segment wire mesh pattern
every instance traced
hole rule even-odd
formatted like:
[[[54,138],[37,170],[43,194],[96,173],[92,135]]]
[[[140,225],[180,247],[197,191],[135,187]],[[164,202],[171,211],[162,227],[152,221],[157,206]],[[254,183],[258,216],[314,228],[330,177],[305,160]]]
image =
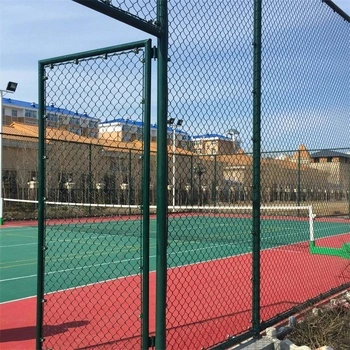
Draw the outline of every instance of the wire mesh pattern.
[[[289,163],[295,163],[294,167],[281,164],[277,167],[270,167],[268,159],[262,159],[261,168],[262,202],[276,197],[271,188],[285,189],[285,199],[293,201],[298,205],[309,203],[313,205],[315,213],[314,225],[319,244],[324,244],[325,239],[332,246],[332,238],[322,239],[327,231],[329,236],[338,234],[339,240],[349,240],[349,221],[338,222],[337,215],[349,218],[348,193],[349,188],[348,147],[349,139],[344,129],[349,123],[349,82],[350,72],[345,57],[350,53],[346,38],[349,34],[349,23],[337,16],[329,6],[313,1],[303,2],[302,4],[290,3],[282,9],[278,3],[273,1],[265,1],[262,8],[263,28],[262,47],[262,148],[266,150],[278,150],[298,146],[297,152],[285,152],[269,154],[267,158],[280,158],[282,162],[289,159]],[[331,267],[335,257],[324,256],[320,262],[315,254],[310,261],[307,255],[309,248],[308,243],[303,249],[292,246],[285,253],[283,264],[272,276],[277,281],[284,280],[288,286],[297,286],[298,294],[288,300],[284,288],[276,288],[273,296],[274,304],[269,307],[261,309],[260,317],[265,322],[299,303],[307,301],[306,290],[312,290],[311,283],[317,286],[317,291],[311,293],[314,297],[348,281],[341,277],[345,262],[336,271]],[[261,257],[262,278],[261,283],[262,304],[268,303],[266,289],[271,281],[271,264],[278,263],[280,257],[264,252]],[[316,272],[319,267],[328,260],[324,270],[329,277],[325,285]],[[302,275],[295,273],[297,260],[307,265]],[[320,147],[334,150],[324,151],[313,150]],[[305,283],[305,274],[309,274],[308,283]],[[289,167],[288,176],[285,167]]]
[[[126,12],[126,13],[136,17],[141,20],[153,23],[157,22],[156,21],[156,9],[157,5],[156,1],[149,1],[145,0],[139,1],[131,1],[109,0],[92,0],[107,5],[111,8],[119,9]]]
[[[170,150],[168,161],[169,184],[168,201],[170,212],[168,221],[170,233],[176,229],[179,220],[171,208],[172,203],[199,206],[212,206],[233,205],[230,189],[235,184],[225,180],[225,157],[234,158],[240,150],[240,133],[251,131],[252,81],[252,61],[251,28],[253,19],[251,3],[211,3],[202,1],[169,3],[169,116],[183,121],[182,128],[192,140],[192,156],[174,155],[176,150]],[[168,338],[175,340],[171,348],[205,347],[214,342],[212,336],[223,339],[228,335],[228,321],[228,316],[236,306],[242,310],[250,308],[250,302],[243,296],[250,293],[245,287],[235,293],[229,280],[232,272],[250,278],[251,272],[250,263],[238,267],[230,258],[234,246],[238,255],[251,248],[250,222],[241,218],[242,212],[237,211],[235,220],[230,213],[223,211],[219,214],[193,216],[189,214],[181,217],[182,230],[190,226],[192,236],[197,238],[184,243],[182,239],[169,240],[168,259],[169,267],[176,264],[182,266],[190,263],[185,254],[173,254],[179,249],[187,251],[192,257],[192,261],[202,261],[200,265],[184,268],[178,273],[168,273],[167,302],[175,307],[167,313]],[[180,134],[175,129],[174,147],[181,147]],[[251,204],[249,194],[245,203]],[[185,343],[191,338],[192,344]],[[250,326],[248,319],[245,328]]]
[[[217,207],[214,212],[220,213],[220,207],[231,206],[233,208],[252,205],[253,184],[253,3],[184,2],[169,3],[169,115],[175,122],[169,126],[173,133],[168,157],[169,248],[168,249],[168,265],[188,265],[186,256],[172,253],[184,246],[195,259],[206,263],[183,269],[182,274],[169,271],[167,287],[168,304],[177,305],[167,312],[168,337],[175,343],[170,348],[187,348],[183,339],[192,338],[191,348],[210,347],[215,336],[224,340],[228,334],[238,334],[251,328],[251,319],[243,311],[251,309],[250,288],[241,279],[252,280],[252,255],[247,256],[245,265],[229,259],[230,256],[252,251],[252,214],[238,210],[234,216],[223,209],[221,215],[203,212],[201,215],[184,214],[179,220],[176,205]],[[337,286],[345,281],[334,278],[324,285],[322,279],[312,272],[317,270],[318,260],[308,263],[308,210],[289,212],[287,206],[313,205],[316,213],[315,229],[322,238],[325,232],[349,233],[349,221],[341,223],[338,232],[334,223],[336,215],[349,217],[349,138],[344,126],[349,125],[349,69],[346,58],[349,55],[349,47],[346,43],[349,34],[349,23],[340,18],[327,6],[317,1],[308,1],[302,4],[262,1],[261,206],[276,205],[286,209],[276,213],[273,219],[261,209],[261,324],[314,296]],[[303,274],[295,276],[295,259],[310,265],[310,280],[319,287],[317,292],[306,293],[307,285]],[[181,219],[182,231],[191,227],[193,240],[172,239],[172,234]],[[186,136],[191,138],[193,155],[179,154],[183,137],[179,130],[186,131]],[[284,288],[271,288],[275,281],[289,287],[296,284],[304,291],[297,296],[289,295]],[[278,248],[272,249],[267,242],[266,234]],[[284,265],[273,274],[271,265]],[[184,120],[179,128],[175,120]],[[243,287],[237,290],[235,287],[238,283]]]
[[[321,296],[349,285],[345,262],[338,256],[310,254],[309,243],[331,247],[350,239],[349,112],[349,24],[328,6],[329,1],[312,0],[301,3],[272,0],[249,2],[169,2],[169,23],[158,12],[165,3],[152,4],[148,2],[101,1],[97,1],[126,12],[131,16],[161,26],[159,36],[166,35],[169,24],[168,83],[157,88],[168,92],[155,104],[168,103],[167,128],[163,129],[154,120],[146,126],[145,66],[146,54],[142,45],[104,49],[43,61],[43,121],[41,133],[44,174],[38,196],[35,175],[17,203],[10,201],[20,193],[6,191],[5,208],[30,208],[34,216],[44,213],[42,266],[44,295],[43,308],[44,321],[42,345],[46,348],[83,348],[96,347],[129,349],[153,347],[159,338],[166,339],[166,349],[220,348],[220,343],[227,339],[226,346],[255,335]],[[257,28],[257,3],[262,4],[262,36],[261,71],[254,62],[258,45],[252,31]],[[256,112],[257,91],[252,88],[257,75],[261,76],[261,105]],[[159,144],[166,137],[166,167],[160,165]],[[159,260],[164,256],[166,279],[162,284]],[[153,58],[160,60],[165,50],[154,48]],[[13,182],[13,175],[8,171],[6,184]],[[166,229],[162,230],[158,224],[165,217]],[[262,139],[257,149],[256,128]],[[164,294],[166,301],[164,308],[159,300]],[[152,281],[145,289],[144,281],[148,278]],[[167,201],[159,203],[163,192]],[[29,171],[23,162],[21,171]],[[145,169],[149,171],[149,181],[145,177]],[[162,312],[166,319],[162,330]]]
[[[97,53],[81,54],[82,58],[74,58],[44,64],[45,110],[44,138],[45,142],[45,214],[44,239],[45,244],[44,261],[44,291],[45,295],[43,329],[43,347],[53,349],[58,342],[62,348],[89,346],[93,344],[108,344],[113,347],[128,348],[139,346],[141,329],[142,240],[143,224],[140,208],[143,160],[143,128],[139,126],[144,122],[145,50],[141,47],[125,50],[120,48],[101,50]]]

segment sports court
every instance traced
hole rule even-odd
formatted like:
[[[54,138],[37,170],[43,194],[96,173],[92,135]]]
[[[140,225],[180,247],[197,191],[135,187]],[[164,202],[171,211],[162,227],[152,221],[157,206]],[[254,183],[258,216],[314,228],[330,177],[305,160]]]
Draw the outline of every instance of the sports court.
[[[45,268],[46,297],[45,312],[52,317],[44,327],[49,344],[62,348],[74,348],[78,349],[97,348],[123,349],[139,346],[140,336],[139,316],[140,312],[140,300],[133,297],[141,293],[142,274],[140,274],[143,221],[136,215],[129,217],[52,220],[46,225],[47,262]],[[168,308],[180,310],[178,319],[172,320],[168,338],[170,348],[186,348],[186,332],[202,333],[204,341],[198,347],[211,345],[205,341],[207,333],[215,327],[230,328],[236,333],[242,332],[250,316],[251,283],[242,271],[249,273],[251,262],[251,218],[246,214],[238,214],[233,210],[203,209],[169,214],[168,260],[169,266]],[[313,255],[309,254],[310,222],[308,216],[292,209],[289,215],[268,215],[262,217],[261,228],[262,315],[266,319],[320,292],[320,285],[311,283],[314,279],[323,280],[324,290],[349,278],[348,262],[338,257]],[[35,343],[35,297],[36,293],[38,228],[17,223],[4,225],[0,230],[1,264],[1,315],[1,349],[33,348]],[[313,226],[316,243],[332,247],[339,247],[350,240],[350,219],[339,218],[325,219],[314,219]],[[150,298],[150,310],[155,308],[156,224],[155,218],[151,216],[149,228]],[[180,309],[185,309],[192,321],[190,326],[185,326],[183,340],[171,338],[172,330],[178,332],[185,324]],[[180,285],[185,281],[190,299],[182,300],[180,289],[171,290],[172,280]],[[224,292],[232,302],[226,306],[216,300]],[[63,305],[74,308],[69,313],[77,313],[71,323]],[[154,332],[155,316],[152,310],[150,316],[150,333]],[[99,321],[89,310],[97,309],[103,322]],[[123,336],[113,338],[113,328],[117,327]],[[276,287],[283,296],[283,301],[277,300]],[[219,342],[225,334],[215,332]],[[297,281],[297,290],[290,285],[290,281]],[[212,275],[204,273],[212,268],[216,273]],[[293,270],[289,268],[293,260]],[[236,302],[238,294],[241,300]]]

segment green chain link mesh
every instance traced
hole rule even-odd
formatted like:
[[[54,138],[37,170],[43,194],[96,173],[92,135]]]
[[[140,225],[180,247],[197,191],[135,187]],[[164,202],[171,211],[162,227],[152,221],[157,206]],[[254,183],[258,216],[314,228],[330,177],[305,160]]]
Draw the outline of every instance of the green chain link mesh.
[[[46,190],[45,265],[44,288],[45,292],[44,315],[44,348],[55,348],[55,344],[60,344],[60,348],[72,348],[105,343],[118,348],[136,348],[141,340],[134,334],[140,334],[142,262],[142,221],[140,215],[143,142],[143,129],[139,126],[143,123],[144,59],[144,49],[137,49],[89,57],[45,66],[46,132]]]
[[[254,1],[199,2],[171,1],[169,5],[168,122],[168,169],[158,169],[168,180],[168,218],[166,331],[168,349],[200,349],[250,333],[252,325],[252,274],[253,112],[253,53]],[[44,347],[133,349],[140,347],[142,290],[142,195],[146,187],[142,180],[145,131],[143,127],[144,95],[144,50],[136,49],[45,65],[46,167],[45,206]],[[336,244],[349,242],[350,188],[349,112],[350,108],[349,23],[331,9],[325,1],[283,2],[275,0],[264,0],[262,4],[261,189],[261,284],[260,307],[261,329],[285,319],[288,312],[298,311],[307,302],[337,288],[348,286],[350,276],[347,261],[331,253],[310,254],[310,240],[317,246],[329,248],[329,253]],[[5,218],[37,218],[37,205],[32,203],[14,203],[9,199],[37,200],[36,188],[29,189],[25,179],[29,170],[28,160],[34,156],[33,136],[21,136],[21,142],[26,144],[26,160],[21,152],[15,157],[17,178],[12,169],[4,169]],[[155,113],[152,117],[149,200],[150,208],[150,270],[155,271],[156,241],[156,152],[157,128]],[[147,1],[104,1],[138,18],[156,25],[156,3]],[[150,272],[149,333],[155,334],[155,272]],[[2,135],[6,142],[13,142],[6,129]]]

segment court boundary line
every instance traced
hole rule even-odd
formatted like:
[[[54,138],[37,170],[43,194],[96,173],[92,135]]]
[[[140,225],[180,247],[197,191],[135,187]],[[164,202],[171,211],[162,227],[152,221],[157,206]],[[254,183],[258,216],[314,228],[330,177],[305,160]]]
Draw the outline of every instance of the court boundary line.
[[[133,274],[126,276],[121,276],[116,278],[100,281],[90,283],[85,285],[67,288],[68,289],[60,289],[55,291],[49,292],[45,295],[56,293],[59,293],[75,289],[78,289],[98,284],[115,281],[131,277],[140,276],[137,274]],[[240,254],[221,257],[217,259],[213,259],[191,263],[172,267],[168,267],[168,270],[173,270],[173,269],[196,265],[213,261],[219,261],[225,259],[237,257],[246,255],[250,255],[253,253],[251,252],[240,253]],[[281,248],[297,244],[306,243],[306,244],[310,241],[306,240],[291,244],[287,244],[276,247],[265,248],[260,251],[276,250],[277,251],[282,250]],[[33,298],[37,298],[37,295],[34,295],[3,302],[0,302],[0,305],[28,299]],[[207,249],[216,247],[216,245],[209,245],[208,247],[204,247],[191,250],[187,250],[183,252],[176,252],[168,253],[171,255],[182,253],[188,253],[189,251],[193,251]],[[37,274],[33,275],[25,276],[20,277],[20,279],[37,277]],[[300,253],[300,251],[294,250],[287,251],[283,249],[283,251],[291,253]],[[345,233],[337,234],[336,236],[350,235],[350,231]],[[334,235],[330,235],[318,239],[332,238]],[[60,271],[52,271],[47,274],[52,274],[64,271],[66,270]],[[156,254],[149,257],[155,259],[156,258]],[[227,246],[227,244],[219,244],[219,247],[223,245]],[[80,268],[85,268],[90,267],[95,265],[83,267]],[[149,274],[157,272],[153,270]],[[115,262],[110,262],[107,264],[111,264]],[[229,245],[235,245],[233,243]],[[69,270],[75,270],[74,268]],[[136,260],[135,258],[131,260]]]

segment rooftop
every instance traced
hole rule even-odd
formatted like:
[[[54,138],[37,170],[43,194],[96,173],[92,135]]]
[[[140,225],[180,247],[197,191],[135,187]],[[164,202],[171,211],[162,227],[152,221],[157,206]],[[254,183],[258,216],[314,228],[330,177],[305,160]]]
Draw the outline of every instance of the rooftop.
[[[323,150],[310,154],[311,158],[326,158],[333,157],[346,158],[350,158],[350,154],[344,153],[338,151],[328,150]]]
[[[59,113],[72,116],[87,118],[95,120],[99,120],[97,118],[89,116],[86,112],[80,113],[65,108],[54,106],[56,105],[51,104],[51,105],[46,106],[46,112]],[[29,109],[34,110],[38,110],[39,106],[38,103],[33,102],[29,102],[8,98],[3,98],[3,105],[6,106],[13,106],[19,108]]]

